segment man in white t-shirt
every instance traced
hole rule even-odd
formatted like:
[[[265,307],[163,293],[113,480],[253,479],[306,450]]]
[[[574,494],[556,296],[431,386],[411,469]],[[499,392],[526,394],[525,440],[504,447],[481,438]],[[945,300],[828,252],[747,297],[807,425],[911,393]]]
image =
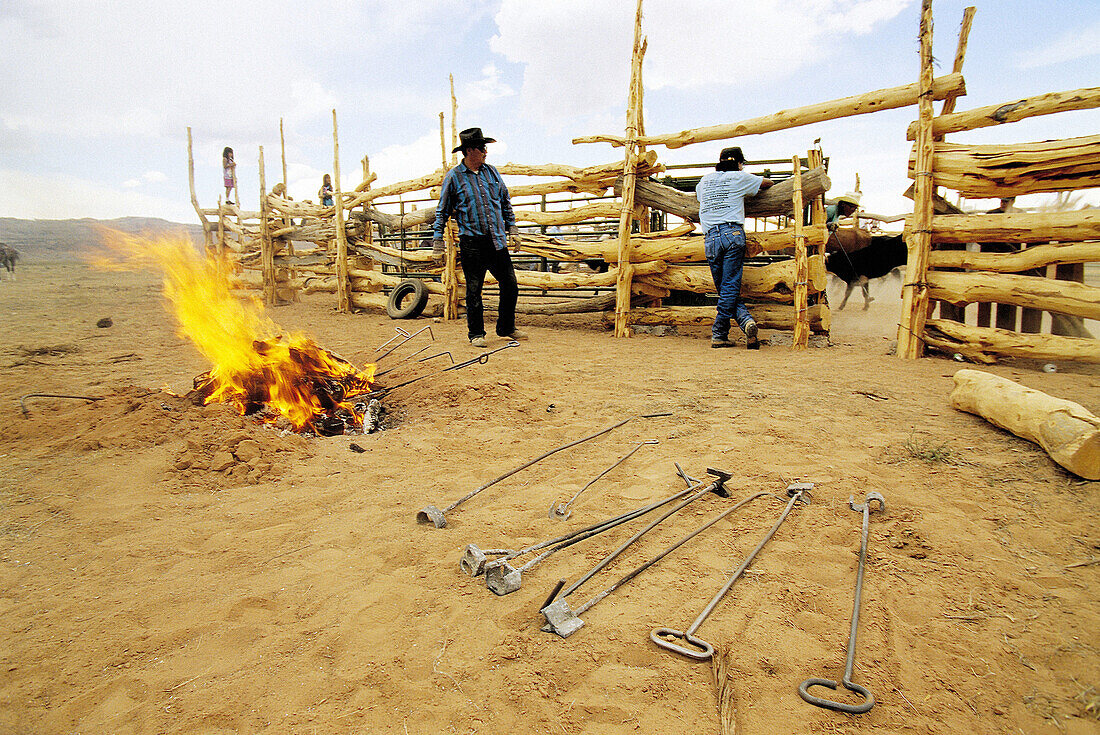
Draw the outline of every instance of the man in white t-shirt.
[[[718,296],[717,311],[713,325],[711,346],[715,348],[732,347],[735,343],[729,339],[731,320],[735,320],[746,336],[747,348],[759,349],[757,325],[740,296],[746,241],[744,229],[745,213],[744,200],[771,186],[773,182],[766,178],[741,171],[746,160],[739,146],[722,149],[715,172],[704,175],[696,187],[696,195],[700,204],[700,220],[705,232],[705,252]]]

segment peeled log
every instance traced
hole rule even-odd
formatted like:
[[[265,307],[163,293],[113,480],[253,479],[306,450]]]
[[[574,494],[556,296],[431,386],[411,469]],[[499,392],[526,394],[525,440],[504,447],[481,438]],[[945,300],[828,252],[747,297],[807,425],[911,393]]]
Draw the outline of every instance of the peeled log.
[[[516,269],[515,273],[518,285],[542,290],[607,288],[616,285],[618,270],[613,268],[604,273],[556,273]],[[668,267],[663,261],[654,261],[638,265],[634,271],[635,275],[647,275],[660,273]],[[497,282],[492,273],[487,273],[484,282],[488,284]],[[459,283],[465,284],[464,275],[460,270],[457,274]]]
[[[932,167],[934,185],[949,187],[970,198],[1000,198],[1042,192],[1066,191],[1100,186],[1100,135],[1013,145],[966,145],[943,143],[935,143]],[[914,177],[914,154],[910,153],[909,176]]]
[[[639,179],[636,185],[635,199],[637,203],[661,210],[695,222],[699,222],[699,204],[694,193],[689,193],[652,181]],[[744,200],[747,217],[764,217],[790,214],[793,210],[793,179],[787,179],[763,191],[756,196]],[[823,168],[818,167],[802,175],[802,191],[804,202],[823,194],[830,188],[831,183]],[[616,194],[621,188],[621,179],[616,181]]]
[[[792,259],[762,266],[746,266],[743,271],[742,294],[747,299],[760,299],[788,303],[792,300],[796,274],[795,264]],[[662,288],[700,293],[714,293],[714,284],[709,266],[671,266],[661,273],[640,277],[639,281]],[[827,282],[824,260],[819,254],[809,258],[809,292],[820,292],[824,290]]]
[[[929,298],[948,302],[957,305],[987,302],[1012,305],[1060,313],[1092,319],[1100,319],[1100,288],[1074,282],[1040,277],[982,272],[959,272],[929,271],[926,278]]]
[[[715,316],[715,306],[667,306],[665,307],[635,308],[631,310],[628,322],[632,325],[691,325],[704,326],[713,324]],[[796,316],[793,306],[774,304],[748,304],[755,321],[762,328],[792,331],[796,320]],[[828,332],[831,326],[831,312],[826,305],[818,304],[809,307],[807,311],[811,330],[817,332]]]
[[[1047,334],[1024,334],[1009,330],[975,326],[944,319],[931,319],[926,322],[926,333],[922,339],[928,344],[946,353],[958,352],[968,358],[979,362],[990,363],[995,361],[995,356],[1006,356],[1040,360],[1071,361],[1090,363],[1100,363],[1100,340]]]
[[[546,257],[554,260],[575,261],[601,259],[610,264],[617,263],[618,254],[617,241],[611,240],[592,242],[550,237],[526,233],[514,238],[519,245],[518,249],[524,253]],[[631,258],[634,263],[660,260],[670,263],[695,263],[706,262],[703,235],[660,237],[632,237]],[[794,245],[792,227],[781,230],[746,232],[747,255],[754,256],[764,252],[780,252],[792,250]],[[815,246],[823,240],[827,231],[823,224],[804,228],[808,244]]]
[[[407,213],[403,215],[385,213],[371,207],[365,207],[363,212],[350,212],[349,219],[361,222],[365,219],[379,224],[391,230],[401,230],[414,228],[433,223],[435,218],[435,208],[431,207]]]
[[[1041,446],[1053,460],[1074,474],[1089,480],[1100,480],[1100,419],[1079,404],[1055,397],[983,371],[964,369],[954,374],[955,388],[951,395],[952,406],[957,409],[978,415],[997,426]]]
[[[982,214],[956,215],[937,215],[932,218],[932,238],[937,243],[1002,242],[1071,242],[1100,239],[1100,211],[1094,209],[1062,212]],[[911,216],[906,221],[906,228],[912,229],[914,225]]]
[[[777,112],[766,116],[748,119],[739,122],[686,130],[673,134],[642,136],[638,142],[646,146],[662,144],[670,148],[676,148],[695,143],[766,133],[851,116],[917,104],[921,87],[916,83],[907,85],[888,88]],[[937,100],[966,95],[965,83],[961,73],[953,73],[931,80],[931,98]],[[621,136],[598,135],[573,138],[572,143],[607,142],[620,147],[624,142]]]
[[[1080,243],[1054,243],[1029,247],[1020,251],[1009,253],[959,251],[932,251],[929,257],[929,266],[937,268],[960,268],[1000,272],[1017,273],[1054,264],[1088,263],[1100,261],[1100,242],[1093,241]],[[1013,242],[1009,239],[1004,241]]]
[[[933,118],[933,135],[941,138],[946,134],[1013,122],[1035,116],[1074,110],[1092,109],[1100,106],[1100,86],[1061,92],[1050,93],[1006,103],[989,105],[961,112],[954,112]],[[907,140],[915,140],[917,125],[914,121],[907,129]]]
[[[605,178],[621,174],[623,170],[623,161],[617,161],[610,163],[581,168],[564,164],[553,164],[531,165],[508,163],[498,166],[498,171],[503,175],[547,176],[558,176],[565,177],[577,182]],[[658,153],[652,150],[640,154],[638,160],[638,174],[643,177],[657,171],[664,171],[664,166],[657,163]]]

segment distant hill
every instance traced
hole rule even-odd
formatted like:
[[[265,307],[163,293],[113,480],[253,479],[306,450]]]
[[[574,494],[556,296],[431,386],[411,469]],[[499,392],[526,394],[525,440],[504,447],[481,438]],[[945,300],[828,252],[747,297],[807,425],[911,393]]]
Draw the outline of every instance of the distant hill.
[[[201,225],[195,224],[181,224],[157,218],[137,217],[124,217],[110,220],[99,220],[90,218],[61,220],[30,220],[10,218],[0,218],[0,241],[18,250],[21,259],[28,262],[77,259],[80,254],[99,242],[96,227],[105,227],[133,234],[150,234],[154,235],[185,232],[200,247],[203,241]]]

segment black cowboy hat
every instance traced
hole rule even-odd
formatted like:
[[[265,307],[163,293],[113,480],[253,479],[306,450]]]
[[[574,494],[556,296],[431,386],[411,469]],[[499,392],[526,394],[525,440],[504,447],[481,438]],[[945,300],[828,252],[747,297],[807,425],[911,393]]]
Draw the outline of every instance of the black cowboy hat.
[[[719,171],[725,171],[736,170],[738,165],[745,163],[746,159],[740,147],[726,147],[721,151],[716,169]]]
[[[495,139],[484,137],[481,128],[477,127],[473,127],[464,130],[459,133],[459,138],[460,144],[451,152],[456,153],[461,151],[465,148],[476,147],[480,147],[488,143],[495,143]]]

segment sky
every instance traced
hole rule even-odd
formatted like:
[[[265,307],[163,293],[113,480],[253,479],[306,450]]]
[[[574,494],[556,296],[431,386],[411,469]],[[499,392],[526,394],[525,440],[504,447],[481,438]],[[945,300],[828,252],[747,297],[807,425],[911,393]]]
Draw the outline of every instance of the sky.
[[[623,133],[635,3],[629,0],[329,0],[323,3],[270,0],[151,2],[139,0],[3,0],[0,11],[0,217],[55,219],[147,216],[196,223],[187,183],[187,127],[193,132],[197,194],[202,207],[214,206],[221,192],[220,153],[226,145],[235,149],[243,205],[254,210],[259,202],[259,149],[263,145],[268,189],[282,179],[279,124],[283,120],[290,196],[316,200],[321,178],[333,168],[333,109],[338,121],[342,189],[349,190],[361,181],[364,155],[382,184],[419,177],[441,166],[439,113],[444,111],[449,142],[451,101],[448,75],[454,74],[459,129],[477,125],[499,142],[488,147],[490,163],[560,163],[581,166],[622,160],[622,149],[603,144],[571,144],[574,136]],[[742,120],[796,107],[917,81],[919,0],[645,0],[643,31],[649,42],[643,70],[645,131],[652,135]],[[936,76],[951,72],[963,9],[978,6],[963,71],[969,93],[956,104],[960,110],[1046,93],[1100,85],[1100,0],[935,0]],[[817,138],[830,161],[833,197],[853,188],[859,174],[865,209],[883,214],[908,212],[905,127],[917,114],[913,106],[725,142],[656,150],[664,163],[713,162],[724,145],[740,144],[750,160],[804,155]],[[1073,112],[949,136],[960,143],[1015,143],[1100,133],[1100,110]],[[1020,201],[1041,205],[1041,194]],[[1100,202],[1094,189],[1085,201]]]

